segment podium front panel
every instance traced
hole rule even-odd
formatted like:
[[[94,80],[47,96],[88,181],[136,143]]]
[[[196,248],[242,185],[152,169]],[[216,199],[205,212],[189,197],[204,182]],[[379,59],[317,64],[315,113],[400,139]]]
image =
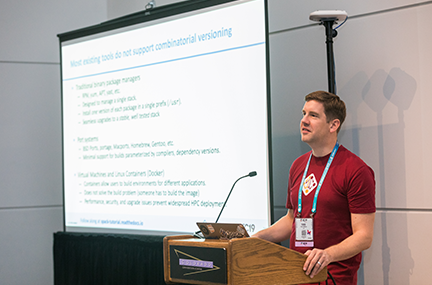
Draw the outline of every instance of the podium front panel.
[[[173,280],[176,279],[223,284],[227,284],[227,253],[225,248],[206,248],[190,246],[170,245],[169,249],[170,251],[170,275]]]

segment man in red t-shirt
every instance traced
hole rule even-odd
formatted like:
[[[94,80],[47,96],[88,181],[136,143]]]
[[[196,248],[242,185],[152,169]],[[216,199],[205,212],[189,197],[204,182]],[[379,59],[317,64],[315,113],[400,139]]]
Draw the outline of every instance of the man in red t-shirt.
[[[337,136],[346,115],[346,108],[344,102],[336,95],[322,91],[317,91],[306,96],[303,111],[303,117],[300,123],[301,139],[311,147],[311,151],[301,156],[293,162],[289,175],[288,195],[286,206],[288,210],[287,214],[270,227],[259,232],[253,236],[274,242],[280,242],[290,237],[290,248],[303,253],[308,256],[303,268],[306,274],[312,278],[326,266],[338,285],[357,284],[357,272],[361,262],[361,252],[370,247],[372,242],[375,213],[375,183],[373,170],[354,154],[338,143]]]

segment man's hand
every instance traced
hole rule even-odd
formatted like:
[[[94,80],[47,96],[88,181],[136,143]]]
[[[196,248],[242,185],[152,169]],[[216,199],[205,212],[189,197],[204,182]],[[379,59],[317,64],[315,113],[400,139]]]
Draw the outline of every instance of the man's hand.
[[[324,250],[318,249],[314,248],[316,249],[310,250],[309,250],[304,254],[308,256],[308,257],[303,267],[303,271],[304,270],[306,275],[310,276],[311,279],[315,276],[324,268],[330,263],[332,262],[330,255]]]
[[[369,213],[367,214],[351,214],[351,221],[353,230],[353,234],[338,244],[329,247],[324,250],[320,249],[315,249],[309,250],[304,254],[308,256],[303,268],[306,274],[312,278],[326,266],[330,263],[350,258],[353,256],[370,247],[372,242],[375,213]]]

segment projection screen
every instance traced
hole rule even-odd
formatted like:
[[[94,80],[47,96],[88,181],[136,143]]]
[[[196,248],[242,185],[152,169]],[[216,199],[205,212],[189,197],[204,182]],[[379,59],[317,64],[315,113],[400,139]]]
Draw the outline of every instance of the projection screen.
[[[267,227],[271,222],[271,175],[270,120],[268,73],[267,3],[263,0],[241,1],[188,1],[134,14],[97,25],[59,35],[61,55],[62,98],[64,209],[65,230],[85,232],[120,232],[152,234],[193,232],[197,230],[196,222],[214,222],[220,212],[234,181],[252,171],[257,171],[257,176],[244,178],[237,182],[218,222],[244,224],[250,234]]]

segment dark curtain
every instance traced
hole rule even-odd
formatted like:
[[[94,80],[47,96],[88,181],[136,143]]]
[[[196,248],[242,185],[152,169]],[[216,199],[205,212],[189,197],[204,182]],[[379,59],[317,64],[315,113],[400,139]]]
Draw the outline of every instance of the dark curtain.
[[[54,253],[54,279],[55,285],[95,285],[99,284],[108,285],[122,285],[147,284],[152,285],[165,284],[163,270],[163,236],[123,235],[101,234],[73,233],[56,232],[54,236],[53,255]]]

